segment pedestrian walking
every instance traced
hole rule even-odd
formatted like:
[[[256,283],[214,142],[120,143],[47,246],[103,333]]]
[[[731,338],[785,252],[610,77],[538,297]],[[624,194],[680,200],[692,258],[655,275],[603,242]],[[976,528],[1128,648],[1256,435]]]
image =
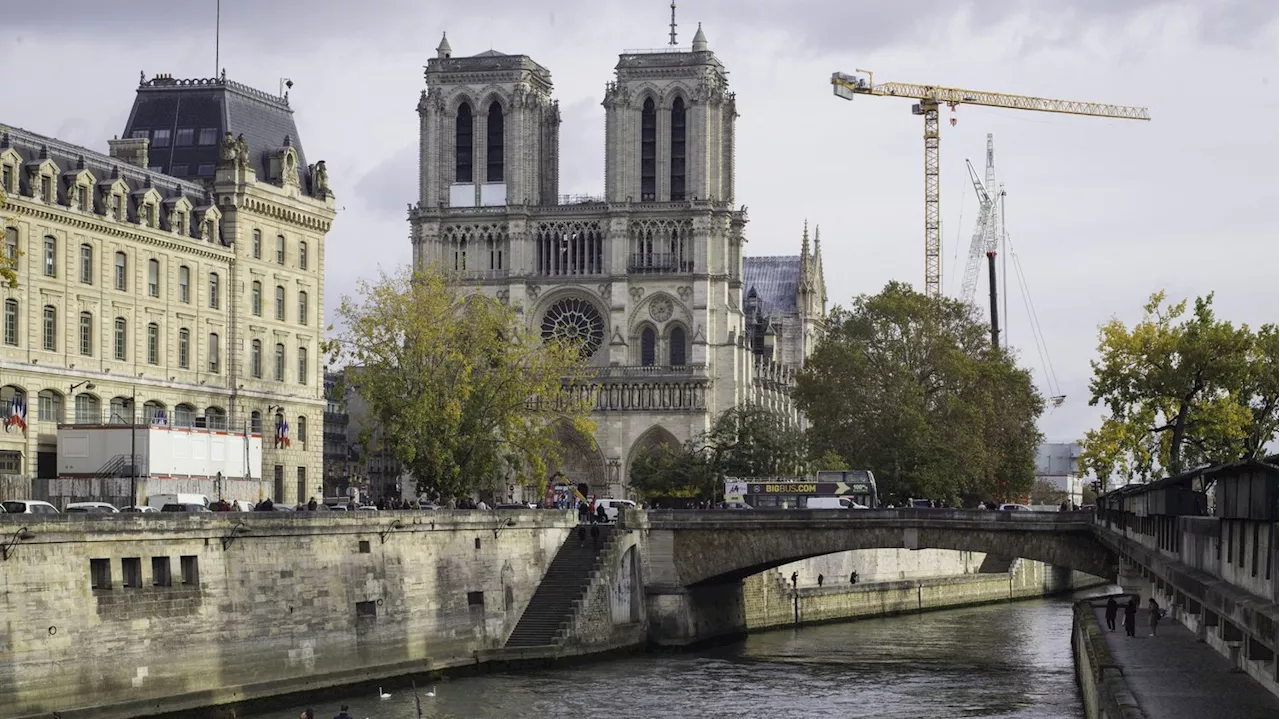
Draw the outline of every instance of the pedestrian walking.
[[[817,583],[820,589],[822,587],[824,579],[824,577],[821,573],[817,577]]]
[[[586,535],[586,531],[585,527],[579,526],[577,530],[580,546],[584,546]]]
[[[586,502],[578,502],[578,515],[580,523],[586,523],[588,510]]]
[[[1136,619],[1136,615],[1138,608],[1138,600],[1136,596],[1131,598],[1124,608],[1124,626],[1127,637],[1135,637]]]
[[[348,712],[349,708],[346,704],[342,705],[339,713],[335,715],[334,719],[352,719],[351,715]]]
[[[1116,619],[1119,607],[1114,597],[1109,597],[1106,607],[1105,614],[1106,622],[1107,626],[1110,631],[1115,631],[1116,625]]]
[[[796,587],[798,579],[798,572],[794,571],[790,577],[793,588]]]
[[[1163,616],[1165,610],[1161,608],[1153,595],[1148,601],[1149,623],[1151,632],[1150,636],[1155,637],[1157,634],[1157,627],[1159,619]]]
[[[858,584],[859,574],[855,569],[851,574],[850,579],[850,583],[854,585]]]
[[[593,524],[591,527],[591,534],[593,542],[593,548],[598,548],[599,544],[600,531],[598,525]]]

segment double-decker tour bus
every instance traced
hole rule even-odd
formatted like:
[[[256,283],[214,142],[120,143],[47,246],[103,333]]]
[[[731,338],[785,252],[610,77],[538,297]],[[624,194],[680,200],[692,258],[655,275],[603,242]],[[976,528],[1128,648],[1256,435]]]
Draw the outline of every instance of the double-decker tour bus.
[[[820,471],[814,480],[791,477],[784,478],[750,479],[730,478],[726,480],[726,501],[740,500],[758,509],[804,509],[808,504],[808,499],[814,497],[835,497],[846,498],[864,507],[874,509],[880,505],[874,476],[870,470],[850,470],[846,471]]]

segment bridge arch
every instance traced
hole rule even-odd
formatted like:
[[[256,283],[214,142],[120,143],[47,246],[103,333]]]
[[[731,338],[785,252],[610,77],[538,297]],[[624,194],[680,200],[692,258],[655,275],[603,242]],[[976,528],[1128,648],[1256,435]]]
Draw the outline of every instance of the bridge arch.
[[[692,588],[737,582],[748,576],[795,561],[844,551],[881,548],[942,549],[977,552],[1039,561],[1114,580],[1117,570],[1115,554],[1095,539],[1088,513],[1057,513],[1032,516],[1015,513],[934,510],[806,511],[746,512],[651,512],[648,517],[649,584]]]

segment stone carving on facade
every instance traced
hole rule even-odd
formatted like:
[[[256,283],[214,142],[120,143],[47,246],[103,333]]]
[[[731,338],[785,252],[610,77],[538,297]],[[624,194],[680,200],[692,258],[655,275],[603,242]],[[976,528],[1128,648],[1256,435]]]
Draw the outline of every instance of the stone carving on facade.
[[[509,304],[510,296],[510,291],[507,289],[502,289],[497,291],[496,296],[497,298],[502,304],[507,305]]]
[[[607,108],[626,108],[631,106],[631,97],[629,92],[625,86],[621,85],[614,81],[608,81],[606,85],[605,97],[601,105]]]
[[[611,283],[603,283],[598,286],[598,294],[607,302],[611,301]]]
[[[329,185],[325,160],[321,160],[311,167],[311,174],[316,196],[322,198],[327,197],[329,193]]]
[[[537,300],[541,290],[540,286],[536,284],[532,284],[527,286],[527,293],[530,299],[534,301]]]
[[[241,168],[247,168],[250,164],[249,145],[242,132],[235,140],[236,154],[236,165]]]
[[[673,304],[669,297],[660,294],[656,296],[650,301],[649,308],[649,313],[652,319],[660,323],[665,322],[672,316],[673,310]]]
[[[681,301],[687,302],[693,293],[692,287],[688,286],[681,286],[677,288],[677,293]]]
[[[222,141],[220,149],[220,158],[219,165],[223,167],[229,167],[234,165],[238,156],[238,151],[235,139],[230,131],[227,131]]]
[[[645,290],[641,287],[630,287],[629,292],[633,302],[639,302],[643,298]]]

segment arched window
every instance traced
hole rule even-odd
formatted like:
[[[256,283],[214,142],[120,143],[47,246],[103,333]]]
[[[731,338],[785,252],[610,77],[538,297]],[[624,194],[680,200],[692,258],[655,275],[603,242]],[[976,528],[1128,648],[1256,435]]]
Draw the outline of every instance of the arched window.
[[[656,334],[652,328],[647,327],[642,331],[641,338],[641,364],[644,366],[651,366],[655,364],[656,344]]]
[[[673,103],[671,112],[670,143],[670,200],[675,201],[685,200],[686,137],[686,114],[685,105],[682,98],[677,97]]]
[[[504,125],[501,105],[496,100],[489,105],[487,121],[487,182],[502,182],[504,174],[503,153]]]
[[[309,308],[309,302],[308,293],[304,291],[300,291],[298,295],[298,323],[304,326],[308,324]]]
[[[261,378],[261,350],[262,348],[260,340],[254,339],[251,344],[251,375],[255,378]]]
[[[262,432],[262,415],[260,411],[255,410],[251,413],[250,424],[250,432],[261,434]]]
[[[299,269],[306,270],[308,265],[307,244],[305,241],[300,241],[298,245],[299,261]]]
[[[102,419],[100,415],[100,402],[98,398],[92,394],[80,393],[75,396],[75,420],[76,424],[100,424]]]
[[[159,327],[157,323],[149,323],[147,329],[147,360],[149,364],[155,365],[159,365]]]
[[[669,364],[673,366],[682,366],[686,364],[687,360],[686,335],[683,328],[677,326],[671,330],[669,338],[670,348],[670,360]]]
[[[147,285],[148,295],[152,297],[159,297],[159,261],[151,258],[148,262]]]
[[[473,182],[473,119],[471,106],[464,101],[457,109],[455,135],[455,183],[468,183]]]
[[[647,98],[643,104],[641,120],[641,187],[640,192],[642,201],[652,201],[656,199],[656,112],[654,103],[652,98]]]
[[[51,305],[47,305],[43,307],[42,320],[43,325],[42,329],[43,349],[47,351],[56,351],[58,346],[57,337],[57,308]]]
[[[192,405],[183,403],[176,406],[174,410],[173,422],[174,426],[185,427],[191,427],[195,424],[196,408]]]
[[[3,341],[5,345],[14,346],[18,346],[18,330],[19,308],[18,300],[14,299],[6,299],[4,303],[3,320]]]
[[[143,422],[149,425],[168,425],[168,419],[164,404],[156,400],[152,400],[144,403],[142,418]]]
[[[281,382],[285,382],[285,348],[283,344],[276,344],[275,349],[275,380]]]
[[[275,293],[275,319],[282,321],[285,319],[285,290],[283,286],[277,286]]]
[[[251,297],[251,310],[253,315],[257,316],[261,316],[262,291],[262,283],[256,280],[252,282]]]
[[[128,287],[127,276],[127,255],[123,252],[115,252],[114,277],[114,286],[116,290],[123,291],[127,291]]]
[[[118,396],[111,399],[110,404],[110,410],[107,424],[130,424],[133,420],[131,412],[132,408],[132,399],[129,397]]]
[[[291,433],[293,435],[292,440],[297,442],[304,451],[306,449],[307,435],[307,421],[305,416],[298,416],[296,424]]]
[[[210,429],[223,430],[227,429],[226,415],[225,410],[219,407],[212,406],[205,409],[205,426]]]
[[[64,398],[59,392],[47,389],[39,392],[38,399],[38,419],[43,422],[62,423],[64,419]]]
[[[189,330],[185,328],[181,328],[178,333],[178,364],[181,369],[190,369],[190,334]]]

